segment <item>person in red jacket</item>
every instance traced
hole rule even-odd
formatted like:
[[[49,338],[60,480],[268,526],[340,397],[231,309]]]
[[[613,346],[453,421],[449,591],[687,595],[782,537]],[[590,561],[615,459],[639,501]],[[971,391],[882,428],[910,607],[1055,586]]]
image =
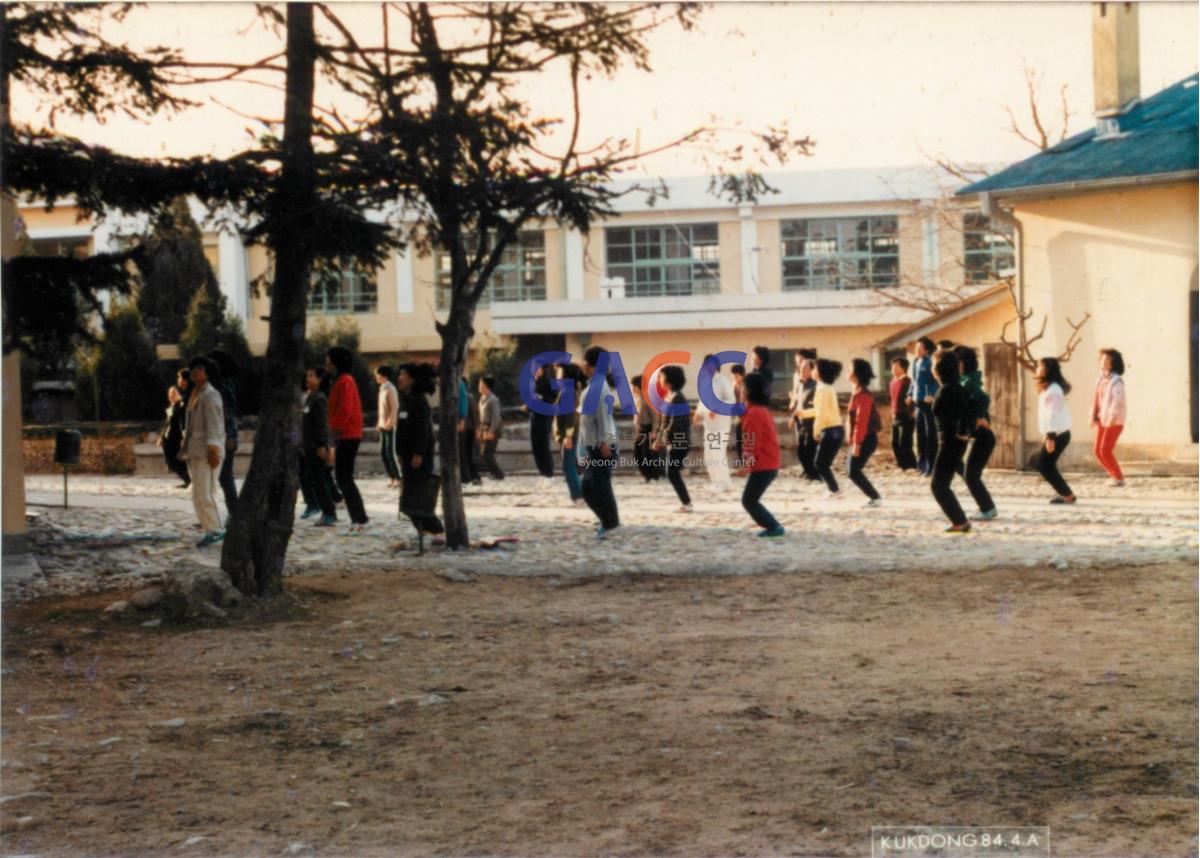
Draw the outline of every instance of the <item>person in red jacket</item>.
[[[768,380],[761,373],[753,372],[744,376],[742,398],[747,408],[741,419],[744,469],[739,473],[748,476],[742,497],[742,505],[758,525],[764,529],[756,535],[767,538],[777,538],[785,535],[785,530],[761,502],[761,498],[778,473],[781,463],[780,448],[773,417],[769,411],[770,391]]]
[[[850,378],[854,390],[849,406],[849,423],[850,453],[848,471],[849,478],[868,498],[865,506],[872,507],[879,506],[882,502],[879,494],[864,473],[865,465],[877,448],[878,441],[877,434],[881,425],[873,397],[868,388],[875,375],[868,361],[859,358],[853,360]]]
[[[351,373],[352,355],[346,348],[335,346],[327,352],[325,363],[327,372],[333,375],[334,379],[329,395],[329,423],[335,440],[334,455],[335,480],[344,499],[351,522],[349,534],[353,535],[362,532],[369,520],[366,514],[362,498],[354,480],[355,461],[363,433],[363,413],[357,385]]]

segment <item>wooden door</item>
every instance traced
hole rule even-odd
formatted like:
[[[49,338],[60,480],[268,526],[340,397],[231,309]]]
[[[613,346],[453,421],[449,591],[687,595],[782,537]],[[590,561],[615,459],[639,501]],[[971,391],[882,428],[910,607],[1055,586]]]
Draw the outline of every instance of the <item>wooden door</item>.
[[[1012,469],[1017,466],[1016,453],[1019,436],[1019,422],[1018,373],[1020,368],[1012,348],[1002,343],[985,343],[983,347],[985,389],[991,397],[991,410],[992,426],[997,438],[996,448],[990,460],[990,467]]]

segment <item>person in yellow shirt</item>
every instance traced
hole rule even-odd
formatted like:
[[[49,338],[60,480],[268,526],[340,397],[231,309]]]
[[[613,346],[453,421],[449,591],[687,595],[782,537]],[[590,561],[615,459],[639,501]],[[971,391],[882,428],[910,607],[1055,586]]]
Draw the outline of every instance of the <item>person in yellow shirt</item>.
[[[840,497],[840,488],[832,470],[832,464],[844,441],[845,432],[834,384],[843,368],[840,362],[819,357],[816,362],[817,385],[813,397],[812,408],[801,409],[796,412],[801,419],[813,419],[813,434],[818,441],[813,464],[818,474],[828,488],[832,498]]]

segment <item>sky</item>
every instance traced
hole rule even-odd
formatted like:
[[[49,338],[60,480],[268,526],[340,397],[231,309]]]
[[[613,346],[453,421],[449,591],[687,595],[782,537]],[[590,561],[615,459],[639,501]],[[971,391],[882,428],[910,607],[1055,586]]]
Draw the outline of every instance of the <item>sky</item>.
[[[584,90],[582,140],[596,142],[606,136],[626,136],[649,148],[715,116],[722,126],[762,127],[785,120],[794,134],[815,139],[814,155],[792,164],[789,169],[830,169],[921,164],[943,155],[960,162],[1008,163],[1034,151],[1010,131],[1006,105],[1027,120],[1026,68],[1035,69],[1040,81],[1040,103],[1057,123],[1059,88],[1066,85],[1072,133],[1092,124],[1091,4],[1086,2],[786,3],[714,3],[693,32],[669,26],[651,38],[651,73],[627,69],[611,80],[592,81]],[[280,115],[282,97],[271,88],[224,84],[188,93],[205,105],[168,119],[144,123],[121,118],[58,123],[62,130],[132,155],[229,154],[247,145],[253,124],[246,115]],[[251,5],[236,3],[154,3],[105,31],[109,38],[140,44],[180,45],[191,59],[249,59],[278,49],[279,40],[255,24]],[[1141,87],[1143,98],[1197,71],[1200,4],[1149,1],[1140,5]],[[549,74],[525,91],[536,109],[554,117],[564,115],[568,105],[564,74]],[[685,150],[655,157],[642,171],[651,175],[695,175],[707,171],[700,154]],[[347,17],[369,27],[379,15],[374,4],[337,4]],[[13,103],[18,120],[31,115],[36,106],[16,92]]]

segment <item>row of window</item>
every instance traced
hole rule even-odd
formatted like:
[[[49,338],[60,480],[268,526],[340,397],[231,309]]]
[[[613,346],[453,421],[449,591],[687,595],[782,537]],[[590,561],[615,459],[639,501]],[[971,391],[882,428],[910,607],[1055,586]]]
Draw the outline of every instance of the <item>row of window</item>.
[[[780,227],[783,291],[866,289],[896,287],[900,277],[900,244],[896,216],[784,220]],[[605,228],[605,277],[623,282],[626,297],[662,297],[712,294],[720,291],[720,249],[717,223]],[[504,252],[480,304],[546,300],[546,256],[543,232],[526,230]],[[1011,229],[973,211],[963,216],[965,278],[970,282],[983,282],[1010,274],[1015,267]],[[325,277],[310,295],[309,310],[326,314],[374,312],[377,301],[375,280],[357,271],[345,270],[340,276]],[[437,306],[442,310],[448,306],[450,271],[449,255],[438,254]]]
[[[780,224],[783,291],[888,288],[899,283],[900,251],[896,216],[784,220]],[[605,228],[605,277],[623,282],[626,297],[658,297],[712,294],[720,291],[720,249],[717,223]],[[546,255],[543,231],[525,231],[504,250],[480,304],[546,300]],[[983,282],[1010,274],[1015,266],[1011,228],[993,223],[980,212],[966,212],[962,222],[965,276],[969,282]],[[316,276],[309,297],[309,311],[324,314],[358,314],[377,311],[377,286],[374,276],[353,266],[325,270]],[[43,255],[87,255],[90,239],[35,239],[34,251]],[[438,254],[437,304],[440,310],[448,306],[450,263],[448,254]]]

